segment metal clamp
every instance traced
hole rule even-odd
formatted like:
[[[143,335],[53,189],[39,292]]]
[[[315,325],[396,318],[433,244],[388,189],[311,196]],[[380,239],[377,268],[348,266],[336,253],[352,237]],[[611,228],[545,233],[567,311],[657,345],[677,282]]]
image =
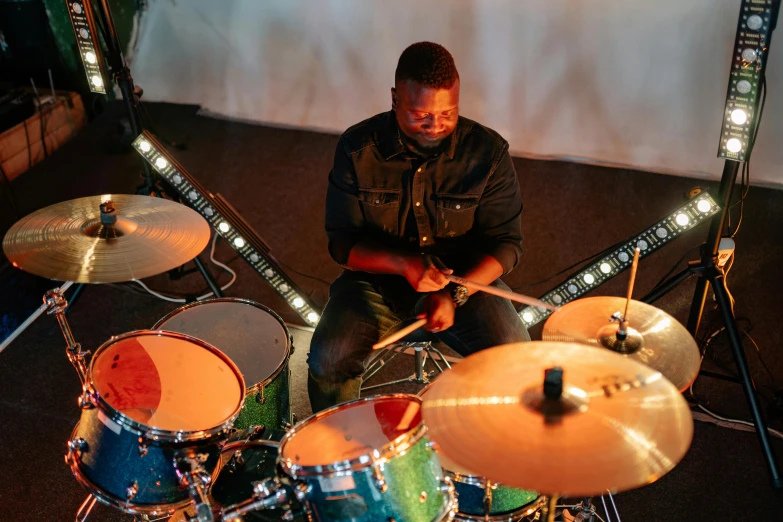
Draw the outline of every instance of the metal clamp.
[[[373,468],[373,477],[375,485],[383,495],[388,490],[388,486],[385,480],[385,477],[383,473],[383,463],[377,463],[372,466]]]

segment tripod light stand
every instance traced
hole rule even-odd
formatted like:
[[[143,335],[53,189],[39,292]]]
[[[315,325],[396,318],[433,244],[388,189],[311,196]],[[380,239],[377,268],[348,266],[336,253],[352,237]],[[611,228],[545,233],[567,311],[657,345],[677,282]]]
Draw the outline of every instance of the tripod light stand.
[[[773,487],[777,490],[783,489],[783,483],[759,402],[759,397],[750,373],[722,269],[717,264],[719,248],[731,203],[731,198],[741,163],[749,161],[760,117],[759,96],[764,85],[764,73],[771,35],[776,23],[781,0],[768,0],[764,3],[742,0],[722,132],[718,156],[725,159],[718,199],[722,209],[712,220],[706,243],[702,246],[700,260],[689,263],[688,267],[665,282],[641,300],[647,303],[652,303],[692,276],[698,277],[687,325],[689,332],[695,337],[698,332],[708,291],[711,287],[723,320],[739,376],[738,382],[742,385],[771,478]],[[725,378],[724,376],[702,371],[703,375]]]

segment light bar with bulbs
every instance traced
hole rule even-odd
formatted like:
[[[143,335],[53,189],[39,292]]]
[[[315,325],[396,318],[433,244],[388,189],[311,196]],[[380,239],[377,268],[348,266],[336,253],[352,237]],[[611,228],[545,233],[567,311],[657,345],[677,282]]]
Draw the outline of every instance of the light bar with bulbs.
[[[108,76],[100,45],[100,39],[98,35],[92,10],[89,0],[66,0],[68,11],[73,28],[81,59],[82,60],[91,92],[106,94],[106,80]]]
[[[746,161],[751,137],[756,123],[755,109],[757,106],[760,84],[765,66],[771,29],[773,0],[741,0],[740,15],[735,40],[732,64],[724,113],[724,118],[719,147],[718,157],[738,161]]]
[[[554,306],[560,306],[581,296],[601,285],[631,266],[636,246],[640,247],[640,259],[664,246],[676,237],[709,219],[720,211],[720,207],[707,192],[702,192],[690,200],[687,204],[638,235],[616,250],[581,271],[539,299]],[[553,312],[542,307],[528,306],[520,311],[519,315],[526,327],[530,328],[548,317]]]
[[[308,325],[315,326],[320,318],[320,311],[286,274],[282,270],[269,252],[269,248],[252,228],[228,203],[222,196],[212,194],[198,183],[165,149],[149,131],[145,131],[133,141],[133,146],[152,166],[180,195],[183,201],[203,216],[212,226],[286,301]]]

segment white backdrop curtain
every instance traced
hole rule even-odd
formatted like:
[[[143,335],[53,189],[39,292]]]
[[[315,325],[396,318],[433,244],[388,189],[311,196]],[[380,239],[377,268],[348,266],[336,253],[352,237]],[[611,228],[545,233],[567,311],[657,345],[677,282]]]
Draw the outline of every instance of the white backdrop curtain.
[[[398,56],[408,44],[425,39],[441,43],[453,53],[462,78],[461,113],[497,130],[509,141],[514,155],[572,159],[718,180],[723,164],[716,156],[740,1],[736,0],[659,0],[655,1],[556,0],[151,0],[143,22],[132,66],[135,80],[145,88],[145,100],[197,104],[210,113],[236,119],[339,133],[352,124],[391,107],[389,93]],[[752,183],[783,187],[783,43],[779,33],[773,39],[767,74],[769,94],[752,162]]]

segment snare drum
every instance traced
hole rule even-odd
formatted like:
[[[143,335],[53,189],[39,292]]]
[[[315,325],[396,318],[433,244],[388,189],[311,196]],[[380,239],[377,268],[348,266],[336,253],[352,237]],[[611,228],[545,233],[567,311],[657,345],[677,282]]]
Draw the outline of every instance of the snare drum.
[[[100,501],[129,513],[155,514],[172,512],[190,502],[187,489],[183,488],[174,466],[176,458],[188,452],[202,455],[204,471],[211,473],[218,462],[221,442],[227,438],[228,432],[242,405],[244,382],[238,368],[222,353],[200,340],[179,333],[138,331],[112,338],[96,351],[90,364],[81,417],[68,444],[66,460],[78,481]]]
[[[454,520],[469,522],[489,521],[494,522],[514,522],[530,520],[536,520],[541,508],[546,504],[547,498],[535,492],[510,487],[490,481],[486,478],[472,474],[447,458],[443,453],[438,452],[439,460],[443,468],[445,475],[451,478],[458,496],[459,508]],[[418,395],[423,399],[431,386],[427,386]]]
[[[366,522],[393,520],[411,522],[451,521],[456,510],[456,499],[449,478],[444,478],[437,456],[428,442],[421,416],[421,400],[413,395],[396,394],[358,399],[318,413],[293,428],[280,442],[280,468],[304,494],[306,506],[318,522],[335,522],[339,521]]]
[[[235,423],[236,428],[245,429],[252,425],[263,425],[272,429],[287,428],[293,423],[290,398],[290,380],[289,359],[293,349],[292,339],[288,330],[281,318],[268,308],[252,301],[232,298],[219,298],[192,303],[179,308],[167,315],[156,324],[153,329],[185,333],[207,342],[225,353],[238,365],[248,386],[243,410]]]

